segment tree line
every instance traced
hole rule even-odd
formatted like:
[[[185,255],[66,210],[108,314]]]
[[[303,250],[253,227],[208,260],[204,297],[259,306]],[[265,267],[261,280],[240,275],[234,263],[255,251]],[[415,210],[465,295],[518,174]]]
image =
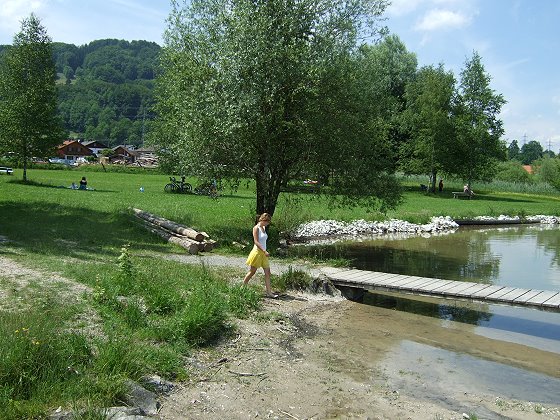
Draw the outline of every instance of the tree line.
[[[491,88],[491,77],[484,68],[482,57],[474,50],[457,77],[442,64],[418,67],[416,57],[396,35],[388,34],[383,22],[387,0],[289,0],[253,1],[214,0],[175,4],[170,14],[163,49],[144,41],[100,40],[81,47],[64,44],[47,43],[53,55],[52,73],[58,73],[56,116],[65,128],[93,139],[132,143],[147,139],[158,148],[162,166],[171,172],[237,182],[247,178],[254,179],[257,187],[256,212],[274,213],[280,192],[292,179],[316,178],[337,205],[365,204],[381,210],[398,206],[402,196],[396,172],[430,176],[432,191],[439,175],[455,176],[469,183],[492,179],[515,148],[502,141],[503,124],[498,116],[506,99]],[[15,41],[13,48],[3,49],[0,101],[6,108],[13,93],[9,80],[18,76],[7,70],[12,56],[25,58],[23,46]],[[9,120],[0,116],[0,141],[11,143],[1,123]],[[47,34],[36,18],[36,31]],[[25,25],[20,33],[33,35]]]

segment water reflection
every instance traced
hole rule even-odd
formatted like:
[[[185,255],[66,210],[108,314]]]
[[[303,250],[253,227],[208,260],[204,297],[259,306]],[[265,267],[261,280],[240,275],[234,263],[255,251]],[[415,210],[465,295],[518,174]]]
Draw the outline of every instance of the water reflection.
[[[504,228],[489,227],[485,228],[465,227],[450,235],[436,236],[430,238],[412,237],[401,239],[372,238],[367,240],[339,242],[328,245],[301,246],[290,249],[290,254],[301,256],[311,255],[321,258],[345,258],[350,260],[353,266],[360,269],[453,280],[477,282],[517,287],[550,290],[560,290],[560,227],[552,225],[521,225]]]
[[[554,313],[544,313],[533,309],[521,308],[511,308],[503,306],[469,302],[453,301],[446,300],[447,304],[441,304],[441,300],[420,300],[388,294],[376,293],[365,293],[363,303],[369,305],[427,316],[444,320],[468,324],[540,338],[556,341],[556,351],[560,353],[560,317]]]

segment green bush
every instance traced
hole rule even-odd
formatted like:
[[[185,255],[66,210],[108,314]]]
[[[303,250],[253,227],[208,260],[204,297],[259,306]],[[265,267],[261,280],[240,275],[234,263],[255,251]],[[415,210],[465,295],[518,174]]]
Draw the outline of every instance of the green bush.
[[[515,160],[511,160],[506,162],[501,162],[498,167],[495,179],[500,181],[520,183],[527,183],[531,182],[530,176],[528,172],[524,169],[520,162]]]
[[[560,189],[560,159],[554,158],[549,158],[547,157],[535,162],[536,176],[543,182],[547,183],[553,186],[557,189]]]

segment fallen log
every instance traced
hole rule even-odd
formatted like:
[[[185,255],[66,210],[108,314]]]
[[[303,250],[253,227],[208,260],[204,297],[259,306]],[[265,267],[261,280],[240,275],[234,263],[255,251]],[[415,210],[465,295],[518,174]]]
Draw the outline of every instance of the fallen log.
[[[200,242],[205,239],[205,235],[193,229],[184,226],[161,217],[156,216],[148,212],[138,209],[134,208],[133,210],[137,217],[139,217],[153,224],[163,227],[168,230],[172,231],[178,234],[185,236],[190,239]]]
[[[141,225],[151,232],[161,237],[171,243],[174,243],[184,248],[191,254],[197,254],[199,251],[200,243],[195,241],[188,238],[181,238],[167,231],[156,225],[151,224],[150,222],[145,221]]]
[[[216,241],[208,239],[206,241],[202,242],[203,246],[203,249],[200,251],[208,252],[212,251],[214,249],[216,242]]]

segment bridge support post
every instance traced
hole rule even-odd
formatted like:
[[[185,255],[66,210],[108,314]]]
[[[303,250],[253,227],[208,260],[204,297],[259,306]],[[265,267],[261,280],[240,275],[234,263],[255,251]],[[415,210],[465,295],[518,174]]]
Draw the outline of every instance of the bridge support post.
[[[365,293],[365,289],[347,286],[337,286],[337,287],[345,298],[351,301],[358,302],[363,302],[364,295]]]

